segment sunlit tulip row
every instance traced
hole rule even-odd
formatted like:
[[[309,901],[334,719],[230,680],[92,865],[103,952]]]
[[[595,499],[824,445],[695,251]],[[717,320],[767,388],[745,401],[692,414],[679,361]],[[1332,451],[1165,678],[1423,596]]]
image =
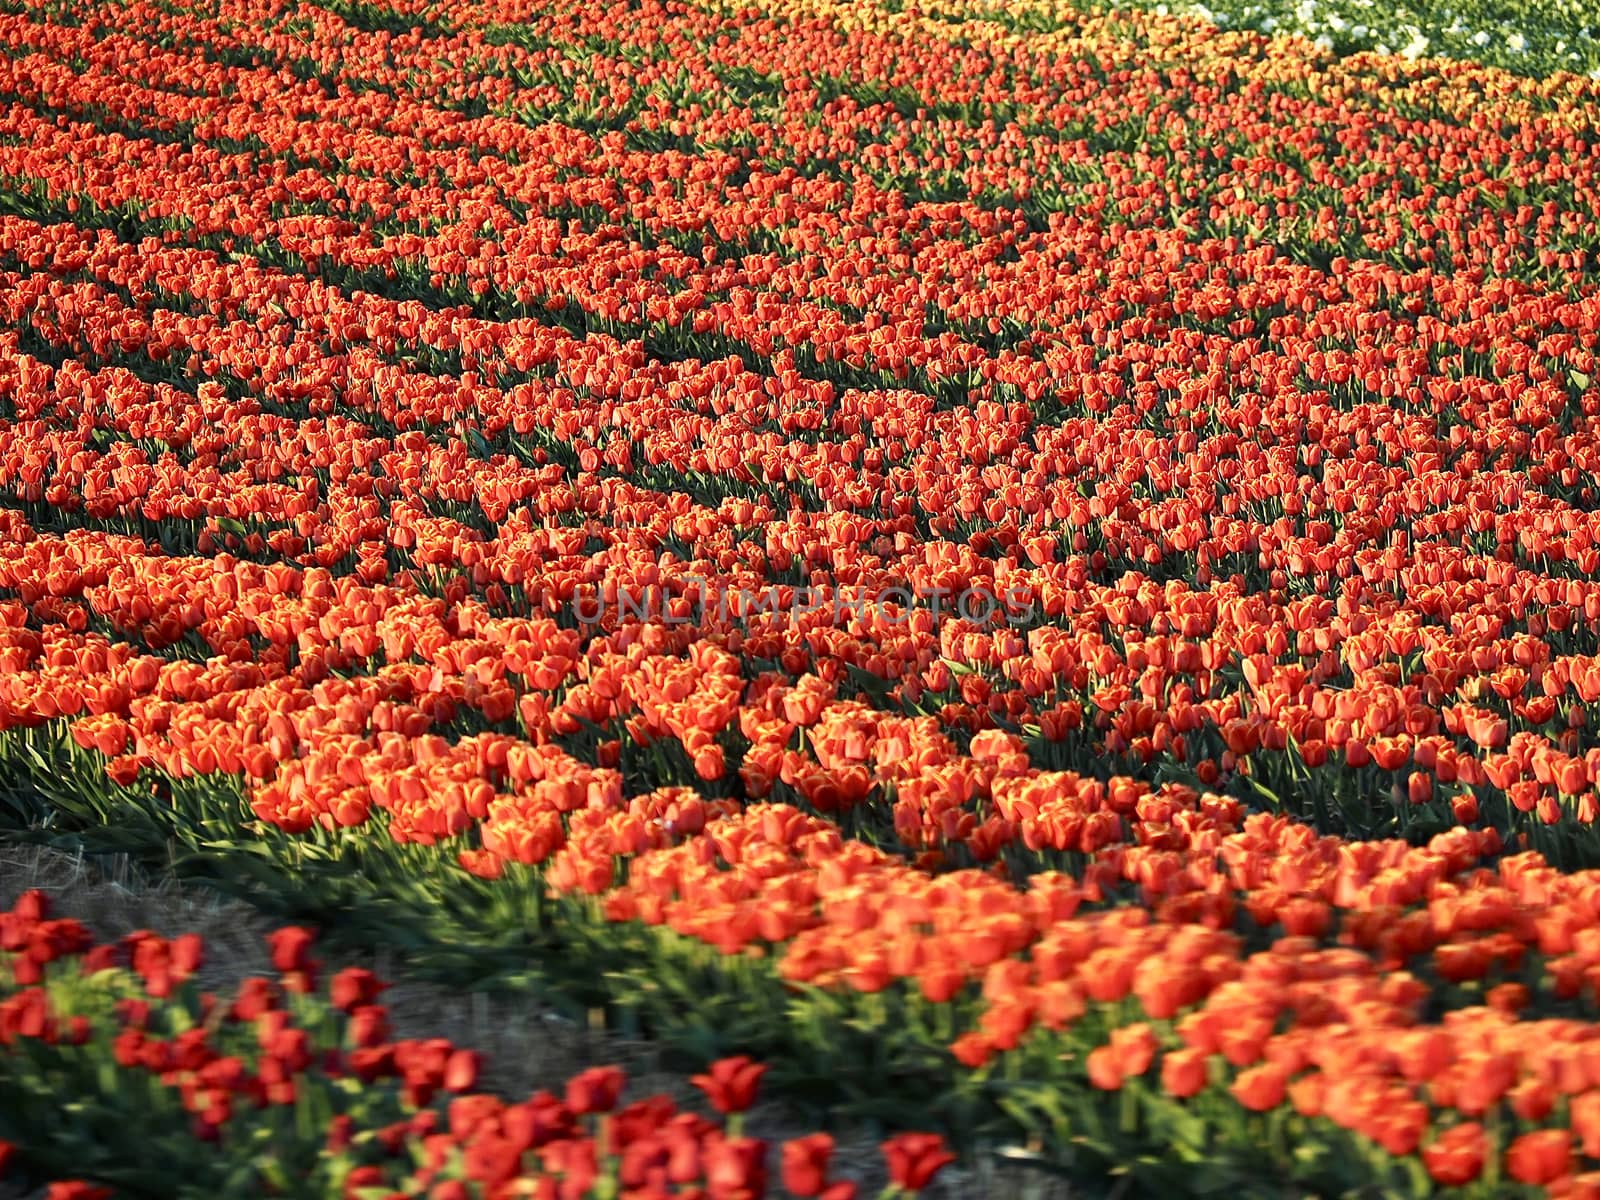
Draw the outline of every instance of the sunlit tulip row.
[[[1600,796],[1599,290],[1594,286],[1600,93],[1594,81],[1357,56],[1150,15],[892,4],[282,3],[71,3],[0,13],[0,758],[16,785],[6,820],[192,867],[299,914],[396,913],[392,942],[469,985],[536,972],[540,986],[700,1056],[759,1054],[777,1091],[911,1129],[940,1126],[969,1149],[1016,1142],[1050,1170],[1136,1169],[1169,1190],[1208,1171],[1311,1188],[1589,1194],[1600,1149],[1595,1033]],[[875,1040],[913,1058],[880,1071],[853,1050]]]

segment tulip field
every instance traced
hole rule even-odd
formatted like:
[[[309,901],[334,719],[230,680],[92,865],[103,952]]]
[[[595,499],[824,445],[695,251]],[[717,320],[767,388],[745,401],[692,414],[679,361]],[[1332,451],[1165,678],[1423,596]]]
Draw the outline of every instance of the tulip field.
[[[1456,57],[1374,52],[1178,13],[1029,0],[3,0],[0,4],[0,838],[105,856],[249,903],[272,920],[271,974],[206,988],[200,936],[101,935],[24,890],[0,917],[0,1174],[51,1200],[245,1197],[616,1200],[962,1196],[958,1172],[997,1161],[1029,1196],[1600,1198],[1600,84],[1534,29],[1542,72],[1512,72],[1454,24],[1430,43]],[[697,1100],[640,1094],[602,1064],[527,1098],[484,1088],[474,1047],[393,1033],[376,973],[336,957],[380,951],[409,979],[549,1007],[659,1048]],[[757,1094],[787,1112],[793,1137],[755,1137],[744,1122]],[[864,1182],[836,1161],[839,1138],[882,1148]]]

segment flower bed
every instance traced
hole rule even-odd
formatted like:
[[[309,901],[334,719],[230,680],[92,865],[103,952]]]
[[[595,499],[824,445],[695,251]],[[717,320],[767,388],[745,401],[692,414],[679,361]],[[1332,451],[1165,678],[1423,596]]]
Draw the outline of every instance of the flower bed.
[[[459,986],[523,990],[653,1036],[693,1069],[750,1054],[789,1104],[913,1133],[937,1128],[972,1155],[1001,1147],[1078,1177],[1120,1169],[1155,1187],[1582,1195],[1593,1189],[1600,774],[1600,528],[1595,525],[1597,84],[1317,49],[1160,16],[843,5],[306,4],[232,0],[223,6],[69,3],[0,13],[0,766],[15,832],[166,865]],[[100,1182],[161,1194],[122,1141],[91,1163]],[[308,1188],[343,1187],[321,1142],[333,1110],[307,1117]],[[219,1137],[205,1161],[231,1171],[252,1154],[249,1132]],[[72,1019],[19,978],[18,1020]],[[37,1132],[18,1143],[36,1170],[65,1160]]]

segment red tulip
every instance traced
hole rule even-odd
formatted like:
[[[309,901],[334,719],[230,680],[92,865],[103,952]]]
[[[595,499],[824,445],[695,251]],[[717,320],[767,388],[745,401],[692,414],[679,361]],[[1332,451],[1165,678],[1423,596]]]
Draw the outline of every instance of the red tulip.
[[[481,1066],[481,1057],[475,1050],[457,1049],[451,1053],[444,1068],[443,1083],[445,1090],[458,1094],[469,1091],[477,1082]]]
[[[330,999],[335,1006],[347,1013],[353,1012],[359,1006],[371,1004],[389,986],[368,969],[359,967],[348,967],[336,974],[330,986]]]
[[[284,973],[307,970],[312,962],[308,952],[315,936],[312,931],[303,927],[289,926],[275,930],[266,936],[270,948],[272,965],[277,970]]]
[[[955,1155],[949,1151],[940,1135],[929,1133],[902,1133],[882,1143],[882,1150],[887,1161],[891,1180],[895,1185],[909,1192],[920,1192],[947,1165],[955,1160]]]
[[[783,1186],[796,1197],[807,1198],[817,1196],[826,1185],[826,1175],[834,1148],[834,1139],[826,1133],[815,1133],[784,1142],[781,1152],[781,1169]]]
[[[758,1085],[767,1068],[742,1055],[720,1060],[712,1064],[706,1074],[698,1074],[691,1077],[691,1082],[705,1094],[716,1111],[726,1114],[745,1112],[753,1103]]]
[[[602,1066],[587,1069],[568,1081],[566,1092],[566,1104],[574,1113],[585,1114],[608,1112],[614,1107],[626,1083],[626,1077],[620,1068]]]
[[[1570,1170],[1572,1155],[1572,1134],[1566,1129],[1547,1129],[1521,1135],[1512,1142],[1506,1152],[1506,1168],[1511,1177],[1519,1182],[1532,1185],[1548,1184],[1564,1175]]]
[[[767,1147],[764,1141],[748,1137],[714,1138],[704,1149],[704,1169],[707,1193],[710,1200],[755,1200],[764,1194],[767,1180],[765,1162]]]

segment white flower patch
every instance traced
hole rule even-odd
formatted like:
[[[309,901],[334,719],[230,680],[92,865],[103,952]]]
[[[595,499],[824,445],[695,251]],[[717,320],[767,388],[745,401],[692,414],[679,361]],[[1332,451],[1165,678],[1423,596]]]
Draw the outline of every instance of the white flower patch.
[[[1400,56],[1412,62],[1427,52],[1430,40],[1412,25],[1401,30],[1409,35],[1409,40],[1399,51]]]

